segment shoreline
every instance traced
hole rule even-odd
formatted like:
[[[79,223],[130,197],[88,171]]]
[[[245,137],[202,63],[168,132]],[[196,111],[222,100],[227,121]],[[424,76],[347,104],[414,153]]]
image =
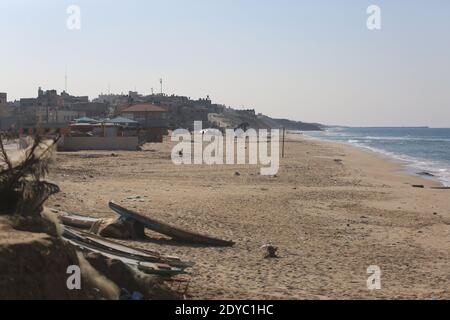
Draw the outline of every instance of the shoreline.
[[[436,176],[422,176],[417,173],[422,169],[415,167],[413,163],[411,163],[406,160],[402,160],[389,155],[380,151],[374,150],[368,147],[353,144],[349,142],[329,140],[318,138],[319,137],[310,136],[306,133],[302,133],[302,137],[314,141],[334,143],[357,149],[371,154],[379,158],[384,161],[398,165],[399,172],[403,173],[410,176],[418,177],[427,181],[432,181],[436,183],[438,187],[447,187],[447,184]],[[292,135],[297,135],[296,133]],[[427,172],[426,170],[422,172]]]

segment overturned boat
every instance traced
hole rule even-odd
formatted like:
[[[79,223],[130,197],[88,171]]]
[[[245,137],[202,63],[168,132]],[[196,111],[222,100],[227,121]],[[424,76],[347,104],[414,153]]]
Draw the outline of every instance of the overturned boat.
[[[185,269],[194,265],[194,263],[189,261],[184,261],[177,257],[173,256],[162,255],[157,252],[141,249],[137,249],[113,241],[107,240],[92,234],[78,230],[75,230],[71,228],[65,227],[63,233],[63,237],[67,240],[72,240],[84,246],[85,248],[97,250],[105,253],[136,260],[144,262],[165,264],[176,268]]]
[[[61,210],[50,208],[49,210],[56,215],[60,222],[64,225],[77,228],[84,229],[89,229],[96,223],[102,219],[90,217],[82,215],[69,212],[66,212]]]
[[[65,228],[63,234],[63,239],[85,252],[89,252],[98,253],[110,259],[113,259],[121,261],[131,267],[148,274],[152,274],[164,276],[171,276],[183,273],[185,268],[175,267],[165,263],[155,262],[148,262],[143,260],[143,254],[139,257],[125,254],[118,251],[114,252],[100,246],[97,246],[74,230]]]
[[[155,219],[147,217],[136,212],[127,209],[111,201],[109,203],[109,207],[124,219],[131,219],[140,223],[150,230],[157,232],[170,237],[176,240],[187,243],[226,247],[234,245],[234,242],[220,239],[185,230],[177,227],[170,226],[170,225]]]

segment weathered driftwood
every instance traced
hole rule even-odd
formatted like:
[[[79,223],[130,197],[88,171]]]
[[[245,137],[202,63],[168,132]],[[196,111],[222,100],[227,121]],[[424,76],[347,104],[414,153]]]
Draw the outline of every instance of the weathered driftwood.
[[[175,227],[155,219],[147,217],[138,213],[122,207],[114,202],[109,203],[110,208],[120,215],[123,218],[136,221],[148,228],[154,231],[170,237],[179,241],[189,243],[206,245],[213,246],[230,246],[234,245],[234,242],[220,239],[185,230],[177,227]]]

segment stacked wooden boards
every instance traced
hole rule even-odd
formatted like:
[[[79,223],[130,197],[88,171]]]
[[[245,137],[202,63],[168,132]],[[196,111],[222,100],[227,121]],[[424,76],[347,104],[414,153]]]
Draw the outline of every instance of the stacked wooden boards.
[[[99,253],[111,259],[119,260],[132,267],[149,274],[155,274],[168,276],[183,273],[186,268],[191,267],[193,263],[182,260],[176,257],[159,255],[159,253],[129,247],[113,241],[103,239],[94,235],[73,229],[69,227],[64,227],[63,236],[64,239],[84,251]]]

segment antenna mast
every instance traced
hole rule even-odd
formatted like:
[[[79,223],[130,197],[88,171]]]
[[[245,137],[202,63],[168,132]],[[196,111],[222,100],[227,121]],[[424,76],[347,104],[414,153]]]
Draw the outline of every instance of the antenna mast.
[[[65,67],[65,91],[67,94],[67,64]]]

